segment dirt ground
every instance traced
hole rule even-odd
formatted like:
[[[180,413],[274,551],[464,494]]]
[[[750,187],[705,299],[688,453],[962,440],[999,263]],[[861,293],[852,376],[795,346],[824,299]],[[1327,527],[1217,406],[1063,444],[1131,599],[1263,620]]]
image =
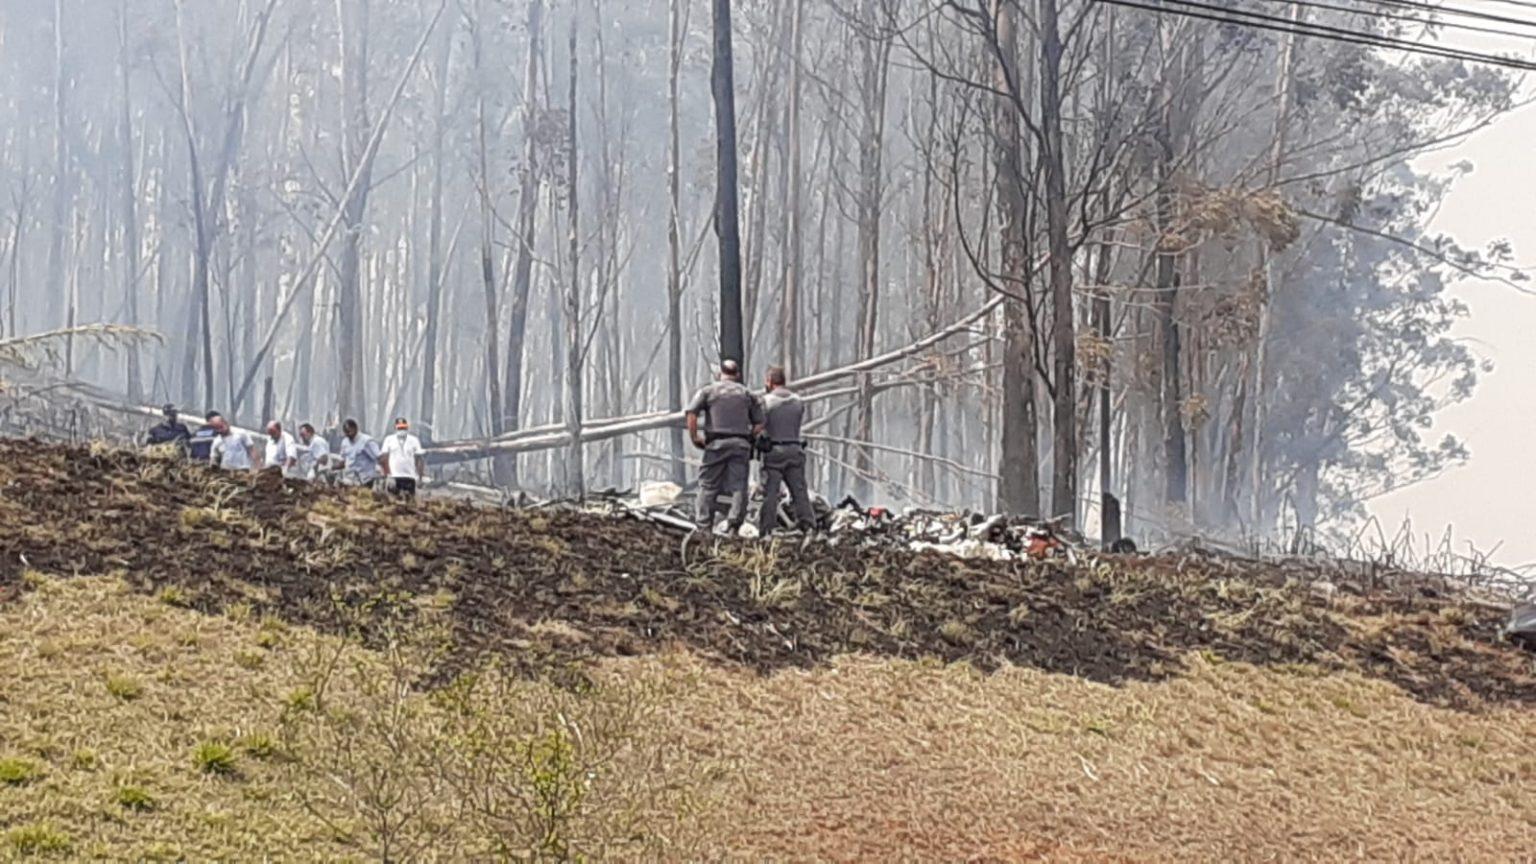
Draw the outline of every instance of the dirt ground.
[[[1467,707],[1536,704],[1536,681],[1529,655],[1495,642],[1499,613],[1463,604],[1432,589],[1394,589],[1320,596],[1294,574],[1206,556],[1092,558],[1082,563],[973,561],[905,550],[684,539],[654,525],[558,509],[524,511],[489,509],[451,500],[403,504],[355,490],[324,489],[268,476],[257,480],[131,452],[0,440],[0,596],[22,590],[20,576],[29,569],[55,574],[120,574],[146,592],[174,591],[188,607],[215,613],[234,604],[331,631],[370,627],[357,611],[426,603],[449,610],[456,641],[436,676],[440,681],[488,656],[509,657],[532,668],[675,649],[759,672],[824,666],[840,655],[966,663],[982,671],[1011,666],[1068,674],[1103,683],[1162,680],[1180,674],[1189,655],[1285,668],[1299,663],[1381,679],[1426,702]]]

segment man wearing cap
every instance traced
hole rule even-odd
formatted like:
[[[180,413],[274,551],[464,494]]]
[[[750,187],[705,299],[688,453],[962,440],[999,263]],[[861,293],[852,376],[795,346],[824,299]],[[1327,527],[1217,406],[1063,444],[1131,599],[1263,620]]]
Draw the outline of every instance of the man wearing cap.
[[[284,430],[279,422],[274,420],[267,425],[264,455],[263,470],[274,469],[286,473],[296,464],[297,459],[296,444],[292,435]]]
[[[174,405],[168,403],[162,407],[163,422],[152,427],[147,434],[146,442],[149,446],[172,444],[184,450],[191,438],[191,434],[187,426],[179,422],[177,410]]]
[[[763,399],[764,434],[759,447],[763,450],[761,470],[764,495],[758,519],[759,537],[768,537],[777,523],[781,484],[788,487],[797,528],[805,532],[815,527],[815,516],[806,485],[804,443],[801,439],[805,410],[803,400],[786,386],[786,376],[783,367],[774,366],[768,370],[766,381],[767,392]]]
[[[721,365],[718,380],[702,388],[686,408],[687,431],[695,446],[704,451],[695,515],[696,523],[706,531],[713,526],[721,494],[729,495],[728,528],[733,535],[739,530],[746,517],[747,487],[754,438],[762,432],[763,422],[762,408],[756,397],[740,382],[740,364],[727,358]],[[706,415],[704,430],[700,429],[699,414]]]
[[[418,438],[409,432],[409,424],[405,418],[396,418],[395,423],[396,433],[384,441],[380,453],[380,468],[388,480],[391,492],[403,498],[414,498],[418,483],[424,474],[424,451]]]
[[[343,424],[343,437],[341,441],[338,454],[342,467],[342,482],[349,485],[374,486],[379,475],[380,457],[380,447],[369,435],[361,432],[357,420],[348,418]]]

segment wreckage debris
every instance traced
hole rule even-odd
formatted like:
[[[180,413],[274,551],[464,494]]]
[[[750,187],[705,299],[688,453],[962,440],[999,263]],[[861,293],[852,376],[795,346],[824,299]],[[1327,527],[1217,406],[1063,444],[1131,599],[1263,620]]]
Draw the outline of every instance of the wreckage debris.
[[[1501,635],[1509,641],[1530,651],[1536,652],[1536,603],[1524,603],[1516,606],[1511,610],[1508,623],[1501,629]]]
[[[828,545],[897,548],[918,552],[936,552],[961,558],[1006,561],[1018,558],[1076,560],[1089,549],[1081,537],[1053,522],[994,514],[914,509],[901,514],[883,506],[865,507],[850,495],[831,507],[823,497],[812,494],[812,503],[817,519],[817,530]],[[694,522],[684,489],[672,482],[650,481],[640,484],[638,492],[609,491],[588,497],[580,507],[588,512],[626,515],[683,530],[693,530]],[[796,536],[786,501],[781,504],[778,528],[787,535]],[[1137,547],[1127,538],[1120,538],[1112,551],[1133,554]],[[742,537],[756,537],[755,527],[750,524],[742,526]],[[749,509],[754,510],[761,500],[760,490],[754,490]],[[724,521],[716,526],[716,533],[723,533]]]

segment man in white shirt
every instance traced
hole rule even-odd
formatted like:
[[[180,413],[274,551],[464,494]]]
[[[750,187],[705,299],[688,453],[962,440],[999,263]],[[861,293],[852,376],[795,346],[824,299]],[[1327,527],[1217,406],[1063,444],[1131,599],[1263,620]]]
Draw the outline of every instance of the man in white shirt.
[[[277,421],[270,421],[266,428],[267,437],[265,443],[263,469],[275,469],[287,473],[295,466],[297,459],[296,444],[292,435],[282,429],[281,424]]]
[[[339,449],[339,455],[342,466],[342,483],[349,485],[359,485],[373,487],[379,476],[380,458],[379,445],[370,436],[361,432],[356,419],[346,419],[343,424],[343,436]]]
[[[409,433],[409,425],[406,419],[398,417],[395,421],[396,433],[385,440],[381,448],[380,468],[388,478],[391,491],[402,498],[413,498],[418,484],[424,474],[424,451],[418,438]]]
[[[330,469],[331,456],[328,442],[324,437],[318,436],[312,424],[304,423],[300,427],[296,466],[292,476],[311,481],[315,480]]]
[[[223,417],[218,417],[211,423],[215,431],[215,439],[210,450],[210,461],[213,466],[229,471],[255,471],[259,462],[260,454],[257,448],[246,433],[233,429]]]

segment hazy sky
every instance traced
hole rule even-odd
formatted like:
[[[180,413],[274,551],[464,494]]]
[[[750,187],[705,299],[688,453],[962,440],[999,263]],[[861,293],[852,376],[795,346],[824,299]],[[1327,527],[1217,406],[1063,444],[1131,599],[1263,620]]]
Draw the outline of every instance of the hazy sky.
[[[1458,181],[1431,227],[1453,236],[1465,247],[1480,247],[1499,237],[1513,242],[1516,261],[1530,267],[1532,295],[1501,284],[1469,279],[1455,283],[1451,290],[1468,304],[1472,314],[1455,331],[1481,356],[1493,360],[1497,369],[1482,377],[1473,398],[1440,414],[1435,431],[1457,434],[1471,449],[1471,462],[1438,478],[1378,499],[1371,510],[1391,533],[1410,517],[1422,548],[1426,533],[1438,539],[1451,526],[1458,550],[1466,552],[1468,541],[1485,552],[1502,543],[1494,559],[1509,566],[1536,562],[1536,199],[1536,104],[1515,110],[1453,149],[1423,157],[1417,164],[1433,170],[1464,159],[1474,164],[1474,172]]]

